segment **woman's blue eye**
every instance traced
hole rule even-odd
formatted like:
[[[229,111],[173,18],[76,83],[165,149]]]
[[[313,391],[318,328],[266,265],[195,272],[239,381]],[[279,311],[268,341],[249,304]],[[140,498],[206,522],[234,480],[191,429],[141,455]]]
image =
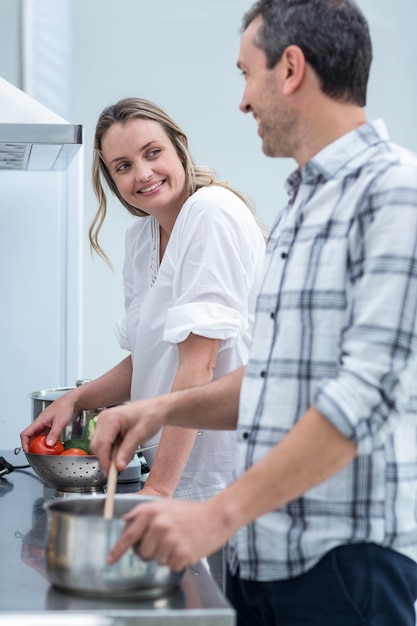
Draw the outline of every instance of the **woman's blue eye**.
[[[160,152],[160,149],[154,149],[149,152],[149,156],[152,157],[158,156]]]

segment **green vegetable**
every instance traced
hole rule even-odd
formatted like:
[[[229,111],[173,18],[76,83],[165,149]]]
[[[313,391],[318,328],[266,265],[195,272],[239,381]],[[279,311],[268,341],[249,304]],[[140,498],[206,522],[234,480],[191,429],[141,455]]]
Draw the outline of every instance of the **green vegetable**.
[[[96,416],[91,419],[88,423],[87,428],[87,438],[89,442],[92,439],[94,432],[96,428],[99,417],[98,413]]]
[[[69,440],[68,440],[63,443],[64,449],[66,450],[70,448],[76,448],[84,450],[87,454],[91,455],[92,454],[89,446],[89,441],[86,439],[80,439],[74,438]]]

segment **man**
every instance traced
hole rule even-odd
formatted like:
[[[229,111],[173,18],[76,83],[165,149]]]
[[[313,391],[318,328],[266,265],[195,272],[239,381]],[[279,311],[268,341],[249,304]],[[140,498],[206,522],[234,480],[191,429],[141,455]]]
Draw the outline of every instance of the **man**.
[[[92,446],[107,470],[112,444],[119,435],[122,439],[116,462],[122,470],[138,445],[166,423],[212,429],[237,427],[237,480],[215,498],[199,504],[169,499],[140,506],[129,515],[130,524],[109,556],[114,562],[128,546],[140,541],[140,554],[179,569],[229,543],[228,596],[238,613],[238,625],[415,626],[414,604],[417,594],[417,447],[416,416],[410,399],[417,361],[417,159],[389,142],[383,122],[367,123],[364,110],[372,52],[367,22],[352,0],[261,0],[245,15],[238,65],[247,81],[240,109],[254,114],[265,155],[294,158],[299,166],[287,182],[290,203],[277,217],[269,237],[263,287],[259,296],[251,357],[246,372],[238,371],[207,386],[138,402],[103,412]]]

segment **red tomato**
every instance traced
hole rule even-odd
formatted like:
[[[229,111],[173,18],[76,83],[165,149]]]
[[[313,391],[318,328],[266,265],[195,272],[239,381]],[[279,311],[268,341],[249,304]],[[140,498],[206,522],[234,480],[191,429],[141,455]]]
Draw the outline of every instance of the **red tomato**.
[[[89,456],[86,451],[80,448],[69,448],[60,453],[61,456]]]
[[[60,455],[64,451],[64,447],[62,443],[58,441],[52,446],[48,446],[46,443],[46,435],[38,435],[31,440],[29,447],[29,452],[31,453],[49,455]]]

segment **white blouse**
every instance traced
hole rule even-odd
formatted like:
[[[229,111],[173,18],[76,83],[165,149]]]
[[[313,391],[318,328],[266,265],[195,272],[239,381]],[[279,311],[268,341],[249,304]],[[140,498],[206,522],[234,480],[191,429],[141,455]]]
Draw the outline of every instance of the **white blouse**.
[[[126,251],[123,272],[126,315],[115,327],[121,347],[131,352],[133,367],[131,400],[161,395],[170,391],[178,366],[178,344],[186,339],[190,333],[221,340],[214,375],[215,380],[247,363],[254,317],[256,299],[261,283],[265,247],[263,237],[250,210],[234,193],[220,186],[208,186],[200,189],[185,202],[176,221],[161,263],[159,265],[159,224],[153,216],[135,218],[126,233]],[[197,500],[206,499],[225,487],[233,479],[235,455],[235,431],[205,431],[196,441],[174,496]],[[144,453],[150,467],[155,455],[155,450]],[[158,435],[143,446],[159,441]]]

